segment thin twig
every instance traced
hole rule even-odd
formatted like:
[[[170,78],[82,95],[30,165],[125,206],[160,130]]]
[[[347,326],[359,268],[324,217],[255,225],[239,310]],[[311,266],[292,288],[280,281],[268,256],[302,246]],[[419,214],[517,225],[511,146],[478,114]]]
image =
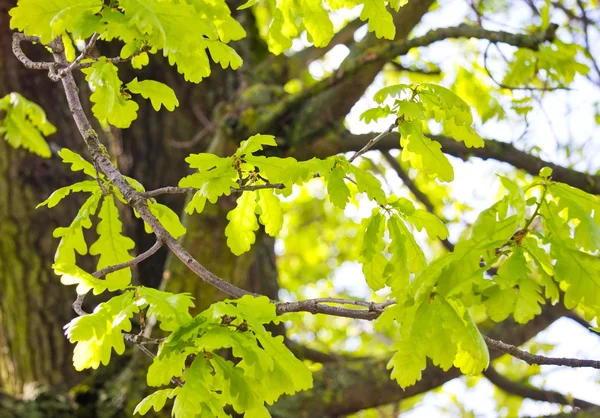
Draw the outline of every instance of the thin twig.
[[[77,56],[75,60],[65,68],[64,68],[57,72],[59,77],[63,77],[67,72],[72,72],[75,68],[79,68],[80,62],[89,55],[94,46],[95,46],[96,42],[100,35],[96,31],[91,37],[89,41],[84,48],[81,53]]]
[[[490,338],[484,335],[483,337],[489,347],[505,353],[522,360],[531,365],[553,365],[573,367],[587,367],[600,369],[600,361],[596,360],[589,360],[569,358],[556,358],[537,355],[521,350],[515,346]]]
[[[78,294],[77,298],[76,299],[73,303],[72,305],[73,309],[79,316],[83,316],[89,314],[83,310],[82,307],[86,294]]]
[[[37,37],[29,36],[17,32],[13,34],[12,51],[16,58],[28,69],[41,70],[47,70],[49,73],[49,78],[55,81],[59,80],[56,71],[57,64],[54,62],[35,62],[28,58],[21,48],[21,43],[25,41],[32,43],[37,43],[41,44],[41,40]]]
[[[165,194],[193,194],[200,190],[196,188],[183,188],[172,186],[168,186],[150,191],[144,192],[139,193],[140,196],[146,198],[153,198],[160,195]],[[252,191],[264,189],[284,189],[286,185],[279,183],[275,184],[264,184],[253,186],[241,186],[237,188],[230,188],[231,193],[247,191]]]
[[[165,338],[151,338],[143,336],[144,335],[126,333],[122,333],[123,336],[125,340],[133,343],[140,344],[153,344],[157,345],[160,344],[165,341]]]
[[[294,302],[282,302],[277,304],[277,315],[293,312],[307,312],[313,314],[325,314],[335,316],[357,319],[373,320],[379,317],[385,308],[396,303],[396,300],[390,300],[383,303],[377,303],[362,301],[345,299],[327,298],[319,298]],[[355,309],[332,306],[327,304],[352,305],[366,307],[369,309]]]
[[[397,122],[395,122],[389,126],[386,131],[384,131],[371,140],[362,148],[353,155],[349,160],[349,162],[353,162],[357,158],[365,153],[382,139],[393,131],[393,129],[397,126]]]
[[[92,274],[94,277],[99,278],[116,271],[136,265],[148,258],[157,252],[162,246],[162,242],[157,240],[153,246],[149,249],[131,260],[120,264],[109,266],[96,272]]]

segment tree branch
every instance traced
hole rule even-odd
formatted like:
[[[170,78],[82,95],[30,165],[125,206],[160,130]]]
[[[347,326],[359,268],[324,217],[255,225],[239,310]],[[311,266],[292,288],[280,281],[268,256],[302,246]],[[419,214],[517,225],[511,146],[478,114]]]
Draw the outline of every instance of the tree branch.
[[[438,141],[442,146],[442,152],[466,160],[472,156],[484,159],[492,159],[510,164],[532,175],[538,175],[542,167],[549,167],[553,169],[552,180],[562,182],[592,194],[600,194],[600,175],[593,175],[557,165],[518,149],[513,144],[491,139],[484,139],[484,148],[467,148],[464,144],[446,136],[436,135],[428,135],[432,139]],[[334,147],[336,152],[350,152],[358,149],[371,138],[372,134],[355,135],[348,132],[339,138]],[[399,149],[399,134],[394,132],[382,140],[372,149],[380,151],[384,150]]]
[[[580,399],[568,397],[556,391],[539,389],[507,378],[498,373],[491,365],[483,374],[492,384],[506,392],[517,396],[534,400],[555,403],[572,406],[583,409],[596,408],[600,406]]]
[[[99,270],[92,274],[95,278],[100,278],[106,275],[119,270],[137,265],[157,252],[163,245],[161,241],[157,241],[151,248],[135,257],[133,259],[123,263],[106,267],[106,268]]]
[[[183,188],[171,186],[166,186],[168,187],[164,187],[150,191],[145,192],[141,192],[140,195],[145,198],[153,198],[160,195],[165,194],[193,194],[200,190],[196,188]],[[253,186],[252,185],[246,186],[241,186],[237,188],[230,188],[231,193],[247,191],[252,191],[264,189],[281,189],[285,188],[285,184],[277,183],[275,184],[265,184]]]
[[[531,365],[553,365],[573,367],[587,367],[600,369],[600,361],[596,360],[589,360],[569,358],[555,358],[532,354],[522,350],[513,345],[508,344],[491,338],[484,335],[483,337],[489,347],[510,355],[521,360],[522,360]]]

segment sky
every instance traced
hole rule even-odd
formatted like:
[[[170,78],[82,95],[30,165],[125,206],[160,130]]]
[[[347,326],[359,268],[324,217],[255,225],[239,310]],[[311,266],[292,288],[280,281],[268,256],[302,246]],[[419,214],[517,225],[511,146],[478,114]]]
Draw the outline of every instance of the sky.
[[[545,96],[530,115],[528,133],[522,136],[526,125],[512,121],[491,122],[475,125],[481,136],[512,142],[521,150],[536,146],[541,148],[541,157],[549,161],[581,170],[593,172],[600,169],[600,131],[594,120],[594,103],[600,102],[600,89],[580,76],[573,86],[573,91],[559,91]],[[473,388],[468,389],[464,377],[444,384],[442,393],[429,393],[417,407],[401,416],[412,418],[428,418],[434,416],[461,417],[461,411],[453,407],[452,395],[457,397],[476,417],[498,417],[493,394],[495,388],[484,378]],[[496,195],[489,191],[498,189],[497,175],[514,169],[508,164],[471,158],[467,163],[449,156],[455,171],[452,195],[454,199],[467,204],[476,209],[467,216],[471,222],[479,212],[494,203]],[[597,359],[600,352],[600,338],[573,321],[563,318],[535,337],[536,342],[557,345],[545,355]],[[578,398],[598,403],[600,396],[600,373],[594,369],[576,369],[554,366],[542,366],[542,375],[532,381],[539,387],[574,395]],[[469,11],[466,1],[448,0],[442,2],[439,10],[428,14],[424,20],[415,30],[412,36],[418,36],[433,28],[460,24]],[[359,121],[360,113],[375,105],[370,97],[384,85],[382,76],[378,76],[374,83],[352,110],[346,121],[353,133],[382,132],[390,123],[389,119],[367,125]],[[345,263],[333,273],[334,287],[349,291],[357,297],[370,295],[358,263]],[[421,49],[422,57],[439,64],[445,72],[453,73],[466,58],[459,48],[445,42]],[[336,69],[348,52],[346,46],[340,45],[332,49],[323,60],[312,64],[311,73],[318,77]],[[555,413],[561,409],[555,404],[525,400],[519,412],[519,416],[536,416]],[[512,8],[502,20],[520,28],[519,17],[528,15],[522,10]],[[569,143],[576,145],[586,144],[582,155],[567,156],[561,146]],[[401,192],[402,182],[395,176],[390,175],[387,179],[394,193],[406,195],[406,191]],[[367,217],[370,213],[370,207],[366,206],[358,209],[347,209],[349,216]],[[594,32],[592,39],[596,55],[600,57],[600,37]],[[462,229],[458,226],[450,230],[450,240],[455,242]],[[486,21],[485,29],[510,29]],[[367,30],[363,27],[355,36],[359,39]],[[476,48],[485,48],[485,42],[478,42]],[[377,153],[369,153],[368,157],[378,159]],[[564,40],[566,34],[559,32],[559,37]],[[490,62],[492,71],[499,68]],[[512,48],[503,51],[510,56]],[[296,43],[295,48],[301,48],[303,43]]]

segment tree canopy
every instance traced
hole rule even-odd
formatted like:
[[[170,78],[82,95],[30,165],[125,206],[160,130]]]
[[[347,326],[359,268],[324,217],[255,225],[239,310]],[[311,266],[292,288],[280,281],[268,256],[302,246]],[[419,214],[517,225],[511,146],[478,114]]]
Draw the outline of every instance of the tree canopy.
[[[495,413],[506,417],[529,413],[522,400],[548,401],[572,416],[600,416],[600,400],[579,395],[580,386],[564,393],[544,387],[545,366],[600,369],[600,358],[591,353],[554,356],[552,346],[531,339],[563,317],[597,339],[600,308],[600,161],[597,144],[600,120],[599,13],[597,1],[251,0],[245,3],[220,0],[1,0],[0,123],[1,152],[8,156],[0,165],[0,222],[0,282],[5,288],[0,315],[0,385],[10,416],[87,416],[264,417],[396,416],[428,402],[423,396],[455,378],[475,389],[451,403],[469,417],[468,399],[488,380],[497,388]],[[42,406],[40,391],[61,405]],[[485,194],[478,199],[464,197],[477,190]],[[65,366],[63,352],[73,360]]]

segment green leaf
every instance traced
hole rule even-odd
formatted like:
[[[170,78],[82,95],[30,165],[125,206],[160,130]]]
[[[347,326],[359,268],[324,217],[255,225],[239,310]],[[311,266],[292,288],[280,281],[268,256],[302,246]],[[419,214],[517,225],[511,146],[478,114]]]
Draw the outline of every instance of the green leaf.
[[[267,179],[271,183],[290,183],[293,174],[303,174],[297,171],[294,173],[290,172],[295,166],[299,170],[298,163],[295,159],[290,157],[286,158],[258,156],[245,154],[244,160],[248,163],[258,168],[262,177]]]
[[[122,332],[127,332],[131,330],[130,318],[139,310],[133,302],[133,291],[126,291],[121,295],[114,297],[108,301],[100,304],[96,307],[93,313],[75,318],[65,326],[65,332],[70,342],[76,342],[77,344],[74,350],[73,361],[76,370],[80,371],[87,368],[98,368],[100,364],[107,365],[110,360],[112,348],[119,355],[126,351]]]
[[[573,240],[577,246],[586,250],[593,251],[600,249],[600,216],[597,215],[600,213],[600,200],[594,196],[583,191],[561,183],[555,183],[548,186],[549,192],[555,197],[559,198],[558,206],[559,210],[568,208],[568,219],[578,219],[579,223],[575,228]]]
[[[177,378],[182,376],[183,373],[186,368],[186,359],[192,353],[185,350],[180,353],[171,353],[167,355],[163,355],[162,353],[154,358],[151,365],[149,366],[146,378],[147,386],[157,387],[169,384],[173,377]]]
[[[176,396],[172,412],[172,416],[176,418],[195,418],[201,415],[202,410],[207,410],[209,417],[211,408],[208,404],[216,402],[216,397],[213,397],[210,388],[213,382],[211,373],[211,369],[206,359],[202,356],[197,356],[189,368],[184,372],[183,377],[185,383]],[[221,405],[221,415],[217,416],[224,416]],[[219,408],[218,404],[213,407]]]
[[[248,154],[252,154],[257,151],[262,150],[264,145],[271,146],[277,146],[274,135],[268,135],[256,134],[245,140],[241,142],[239,147],[237,151],[236,150],[236,155],[240,156]]]
[[[573,309],[578,305],[592,310],[596,315],[600,314],[600,259],[595,256],[579,251],[574,250],[553,242],[551,249],[553,256],[556,260],[555,269],[555,279],[559,282],[565,282],[568,287],[565,293],[564,304],[567,309]]]
[[[57,37],[67,32],[80,31],[79,27],[88,20],[100,22],[96,14],[105,6],[101,0],[55,0],[47,2],[40,2],[36,0],[19,0],[16,6],[9,11],[11,17],[11,29],[15,28],[29,36],[39,36],[43,44],[48,44]],[[91,35],[94,31],[87,33],[79,33],[81,39]]]
[[[255,240],[255,232],[258,228],[258,222],[255,214],[256,206],[256,194],[252,192],[243,192],[241,196],[236,200],[237,206],[226,215],[229,222],[225,230],[225,234],[227,237],[227,244],[234,255],[240,255],[250,249]]]
[[[372,122],[386,117],[393,114],[393,113],[389,106],[386,105],[385,107],[378,107],[369,109],[363,112],[360,116],[360,120],[368,124]]]
[[[93,178],[96,178],[96,171],[93,165],[84,159],[83,157],[67,148],[62,148],[58,153],[61,158],[63,163],[67,164],[71,164],[71,171],[83,171],[87,175]]]
[[[441,181],[450,182],[454,180],[454,173],[453,168],[446,157],[441,150],[441,145],[437,142],[423,136],[421,120],[413,122],[405,122],[399,125],[399,129],[401,133],[402,156],[402,161],[410,161],[412,167],[424,171],[432,178],[438,177]]]
[[[210,362],[213,366],[215,370],[215,374],[223,380],[222,391],[225,401],[233,406],[236,411],[240,413],[250,409],[258,408],[263,405],[262,394],[257,391],[261,389],[260,382],[248,376],[244,376],[244,371],[241,367],[236,367],[232,362],[224,359],[214,353],[211,357]]]
[[[333,204],[340,209],[344,209],[350,198],[350,191],[348,187],[345,183],[344,177],[346,173],[344,169],[340,167],[335,167],[327,177],[327,191],[330,199]]]
[[[365,276],[366,281],[369,287],[374,291],[382,289],[386,284],[386,279],[385,271],[388,261],[382,253],[378,252],[372,256],[370,260],[361,259],[363,273]]]
[[[190,322],[192,318],[188,310],[194,306],[193,299],[189,293],[184,293],[176,294],[151,288],[141,286],[137,288],[137,297],[136,304],[141,308],[148,306],[146,317],[155,316],[160,323],[160,329],[167,331],[171,331]]]
[[[363,0],[364,5],[359,18],[363,21],[368,20],[370,32],[374,32],[378,38],[383,38],[393,40],[395,36],[395,26],[391,15],[388,11],[384,0]]]
[[[98,239],[90,248],[90,255],[100,255],[97,265],[98,270],[102,269],[106,267],[124,263],[134,258],[128,252],[135,247],[134,240],[122,235],[122,224],[119,218],[119,213],[112,195],[108,195],[104,197],[102,206],[99,213],[100,222],[97,227]],[[107,274],[105,278],[109,291],[124,290],[131,283],[131,268],[126,268]]]
[[[446,227],[438,217],[427,211],[418,209],[411,215],[407,217],[407,220],[415,226],[418,231],[420,231],[424,228],[427,232],[428,235],[431,240],[438,238],[442,240],[446,239],[448,236],[448,232]]]
[[[205,40],[212,58],[214,62],[219,63],[223,69],[225,69],[230,66],[232,70],[238,69],[242,64],[242,59],[235,50],[224,43],[217,40]]]
[[[72,223],[67,227],[58,227],[53,232],[54,238],[61,238],[55,256],[55,263],[75,264],[76,260],[75,250],[81,255],[87,254],[87,246],[83,234],[83,228],[88,229],[92,226],[90,216],[95,214],[98,205],[102,196],[101,192],[96,192],[89,197],[81,207]]]
[[[192,154],[186,159],[192,168],[197,167],[200,171],[184,178],[179,181],[179,187],[190,187],[199,189],[198,194],[204,197],[212,203],[216,203],[218,197],[224,195],[229,196],[232,188],[238,188],[239,186],[235,180],[239,177],[237,172],[233,166],[233,161],[231,157],[227,158],[220,158],[211,154]],[[204,204],[199,196],[194,203],[194,207],[204,209]]]
[[[368,171],[352,165],[349,165],[350,172],[354,175],[358,191],[362,193],[366,193],[370,200],[374,200],[381,205],[385,205],[387,202],[386,196],[382,188],[381,183],[375,176]]]
[[[152,408],[157,412],[161,410],[164,406],[167,399],[171,399],[177,395],[181,387],[176,387],[171,389],[165,389],[159,390],[147,396],[136,406],[134,410],[134,414],[144,415]]]
[[[379,104],[383,103],[388,97],[394,98],[395,97],[400,97],[404,93],[411,93],[411,86],[404,84],[398,84],[396,85],[388,86],[381,89],[373,96],[373,99]]]
[[[82,295],[92,290],[94,295],[97,295],[105,291],[108,287],[109,282],[97,278],[86,272],[74,264],[56,263],[52,266],[56,275],[61,275],[61,283],[65,285],[70,285],[77,284],[76,291],[78,295]]]
[[[394,230],[394,234],[399,237],[401,235],[405,237],[404,244],[405,245],[409,268],[411,272],[419,272],[425,268],[427,264],[425,257],[422,250],[414,238],[413,234],[410,232],[402,221],[397,215],[393,215],[388,220],[388,228],[390,231]]]
[[[180,104],[173,89],[166,85],[157,81],[149,80],[138,81],[137,77],[129,83],[127,85],[128,90],[136,94],[141,94],[146,99],[150,99],[153,107],[158,112],[163,105],[168,111],[172,111]]]
[[[383,250],[384,245],[383,238],[385,223],[385,217],[381,213],[377,213],[371,217],[367,219],[366,228],[363,238],[361,253],[361,258],[367,261],[371,261],[375,255]]]
[[[200,214],[203,212],[206,202],[207,198],[200,192],[196,192],[186,207],[185,212],[192,215],[194,211]]]
[[[36,206],[36,209],[46,205],[50,209],[55,206],[72,192],[88,192],[92,193],[99,192],[99,186],[97,181],[93,180],[88,180],[84,181],[78,182],[77,183],[57,189],[44,201],[40,203]]]
[[[26,99],[18,93],[11,93],[0,99],[0,129],[0,133],[11,146],[15,148],[22,147],[42,157],[48,158],[52,155],[50,149],[44,138],[56,132],[56,129],[46,118],[45,112],[36,104]]]
[[[258,195],[257,204],[258,202],[257,211],[260,221],[265,227],[265,232],[274,237],[279,233],[283,225],[283,216],[280,199],[274,194],[273,190],[262,189],[257,191]]]
[[[324,8],[322,4],[322,0],[300,0],[300,4],[303,14],[303,23],[312,41],[316,47],[323,47],[327,46],[334,35],[334,30],[333,25],[329,17],[328,13]]]
[[[155,202],[149,202],[148,207],[153,215],[158,219],[163,226],[174,238],[178,238],[187,232],[186,228],[183,226],[179,217],[173,210],[166,206]],[[152,231],[149,225],[145,224],[146,232],[150,233]]]
[[[81,69],[86,75],[86,79],[92,86],[94,91],[89,99],[95,104],[92,108],[95,117],[101,121],[106,121],[118,128],[128,128],[137,117],[137,113],[139,105],[122,94],[122,83],[117,74],[117,67],[106,59],[102,57],[89,68]]]

